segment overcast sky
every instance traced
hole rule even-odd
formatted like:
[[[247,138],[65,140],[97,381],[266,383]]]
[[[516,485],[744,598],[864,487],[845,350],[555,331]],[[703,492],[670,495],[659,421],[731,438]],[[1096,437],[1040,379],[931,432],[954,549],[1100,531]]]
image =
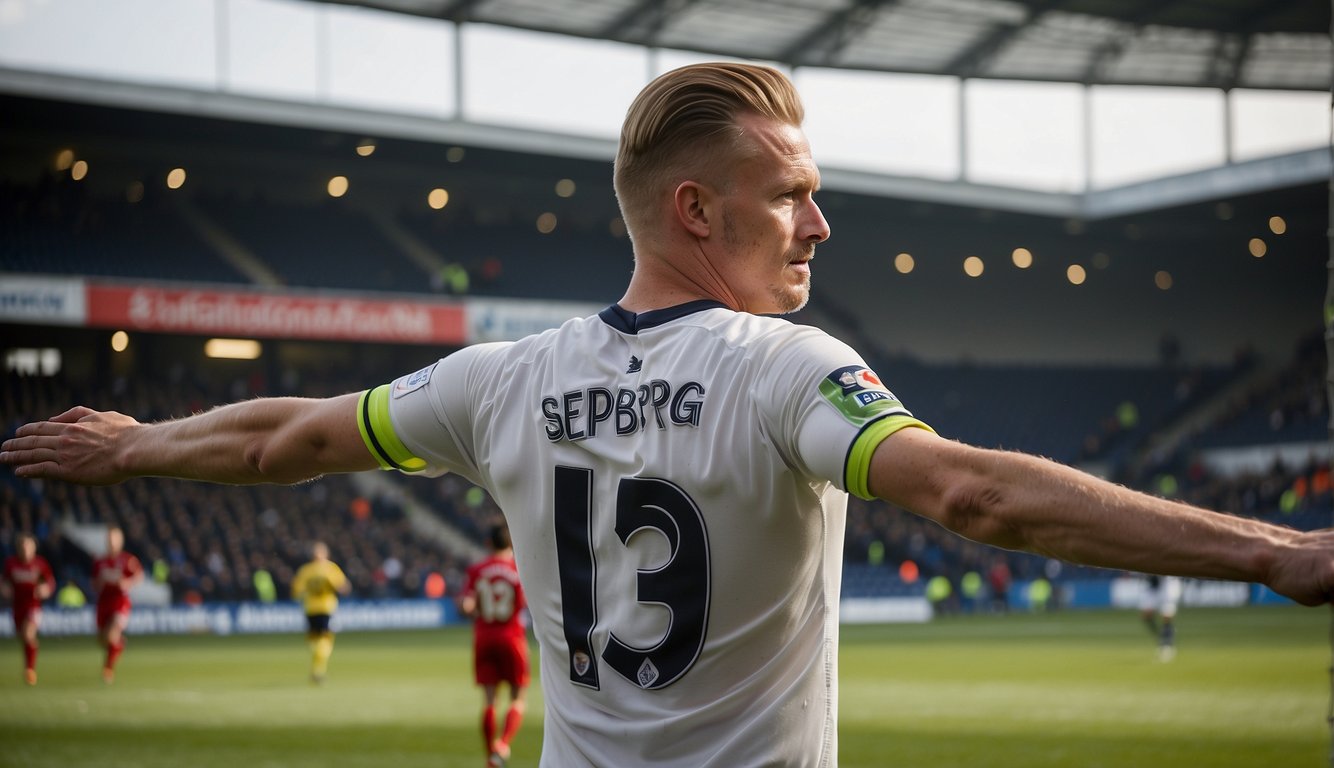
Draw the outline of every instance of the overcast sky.
[[[457,36],[454,24],[355,7],[290,0],[0,0],[0,66],[433,116],[614,138],[629,102],[649,77],[702,56],[469,24]],[[1233,159],[1240,160],[1321,146],[1329,141],[1329,95],[1323,93],[1234,91],[1229,100],[1219,90],[1004,82],[805,68],[793,75],[807,105],[806,129],[821,165],[935,179],[956,179],[1058,192],[1084,191],[1089,168],[1098,189],[1225,163],[1224,114],[1233,114]],[[960,88],[967,111],[966,153],[960,153]],[[461,99],[455,73],[457,41],[462,41],[463,78]],[[1092,135],[1091,159],[1085,163],[1086,135]]]

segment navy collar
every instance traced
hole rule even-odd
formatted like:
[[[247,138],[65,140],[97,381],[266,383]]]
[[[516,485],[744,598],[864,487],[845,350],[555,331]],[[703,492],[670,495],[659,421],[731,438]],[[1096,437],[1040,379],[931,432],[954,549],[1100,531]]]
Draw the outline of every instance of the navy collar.
[[[710,299],[702,299],[675,306],[638,313],[631,312],[623,308],[618,304],[613,304],[600,312],[599,317],[611,327],[624,333],[634,335],[641,331],[653,328],[688,315],[714,308],[728,308],[724,303]]]

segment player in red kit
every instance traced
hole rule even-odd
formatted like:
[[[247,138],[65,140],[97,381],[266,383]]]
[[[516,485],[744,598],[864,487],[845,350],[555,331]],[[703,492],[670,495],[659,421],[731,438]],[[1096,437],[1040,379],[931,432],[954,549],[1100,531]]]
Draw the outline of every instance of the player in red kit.
[[[106,651],[102,675],[105,683],[113,683],[115,665],[124,648],[124,632],[128,623],[131,607],[129,592],[143,577],[143,571],[140,561],[134,555],[124,551],[124,534],[119,527],[111,526],[107,532],[107,553],[95,561],[93,568],[93,584],[98,596],[96,614],[99,643]]]
[[[18,554],[6,559],[0,584],[4,585],[12,602],[12,613],[16,633],[23,645],[25,663],[24,678],[27,685],[34,685],[37,679],[36,664],[38,645],[37,637],[41,618],[41,603],[54,592],[55,581],[51,568],[45,559],[37,554],[37,542],[34,536],[25,533],[18,536]]]
[[[474,671],[476,683],[482,687],[485,699],[481,728],[490,768],[504,766],[510,755],[510,744],[520,726],[526,706],[524,696],[529,680],[528,643],[521,615],[526,602],[515,563],[508,528],[502,524],[493,527],[488,538],[492,555],[468,568],[460,605],[463,614],[474,619]],[[496,736],[495,706],[499,685],[503,682],[509,685],[510,703],[501,734]]]

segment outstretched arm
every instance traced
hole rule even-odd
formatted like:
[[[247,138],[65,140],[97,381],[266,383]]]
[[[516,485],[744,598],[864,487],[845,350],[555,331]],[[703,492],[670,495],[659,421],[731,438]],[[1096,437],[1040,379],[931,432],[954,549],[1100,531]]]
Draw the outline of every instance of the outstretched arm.
[[[1313,605],[1328,601],[1334,592],[1334,531],[1304,533],[1254,520],[1222,514],[1136,492],[1051,461],[1019,453],[980,449],[944,439],[921,429],[902,429],[879,444],[872,461],[868,486],[875,495],[933,520],[970,539],[1001,547],[1035,552],[1082,564],[1163,574],[1260,582],[1303,604]]]
[[[17,477],[55,479],[89,485],[111,484],[137,476],[160,476],[234,484],[295,483],[324,474],[372,469],[378,465],[362,441],[356,422],[357,392],[328,399],[264,398],[235,403],[183,418],[145,425],[118,412],[99,412],[79,406],[46,421],[26,424],[0,446],[0,462],[13,466]]]
[[[477,614],[477,600],[474,594],[469,593],[462,596],[459,600],[458,606],[461,614],[467,618],[475,618]]]

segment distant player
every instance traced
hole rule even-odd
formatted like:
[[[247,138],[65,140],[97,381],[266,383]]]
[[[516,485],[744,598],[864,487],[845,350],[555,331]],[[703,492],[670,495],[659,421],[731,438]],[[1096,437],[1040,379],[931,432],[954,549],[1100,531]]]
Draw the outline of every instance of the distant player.
[[[312,654],[310,677],[313,684],[322,684],[326,678],[328,664],[334,645],[334,634],[331,628],[331,619],[337,608],[339,594],[350,594],[350,584],[342,570],[329,559],[329,549],[325,543],[318,541],[312,545],[312,560],[299,568],[292,585],[292,597],[302,601],[308,624],[307,640]]]
[[[1150,631],[1158,640],[1158,656],[1161,661],[1168,662],[1175,658],[1175,627],[1174,620],[1177,613],[1182,592],[1182,581],[1180,577],[1148,575],[1141,599],[1141,617]]]
[[[114,682],[115,666],[125,646],[124,634],[128,623],[132,605],[129,594],[132,588],[143,579],[143,568],[138,558],[124,550],[124,535],[122,529],[113,525],[107,529],[107,552],[93,563],[93,587],[98,596],[96,614],[99,644],[105,649],[105,658],[102,675],[105,684]]]
[[[16,634],[23,644],[24,656],[24,680],[29,685],[35,685],[37,680],[36,665],[39,644],[37,639],[41,618],[41,603],[54,592],[55,581],[51,568],[45,559],[37,554],[37,542],[34,536],[24,533],[17,536],[18,554],[5,559],[2,578],[0,582],[12,603],[12,613]]]
[[[521,724],[526,706],[524,698],[530,672],[526,632],[520,618],[526,602],[515,563],[508,527],[501,523],[493,527],[488,538],[492,555],[468,568],[460,604],[461,612],[474,619],[474,674],[476,683],[483,688],[484,702],[481,724],[484,747],[488,754],[488,768],[504,766],[510,755],[510,745]],[[508,684],[510,703],[501,734],[497,738],[495,710],[498,689],[501,682]]]

